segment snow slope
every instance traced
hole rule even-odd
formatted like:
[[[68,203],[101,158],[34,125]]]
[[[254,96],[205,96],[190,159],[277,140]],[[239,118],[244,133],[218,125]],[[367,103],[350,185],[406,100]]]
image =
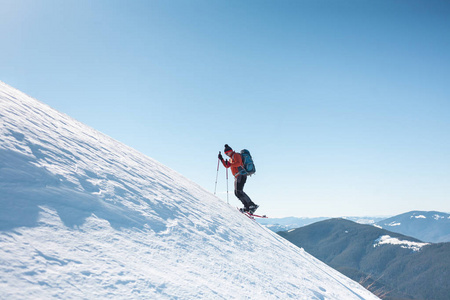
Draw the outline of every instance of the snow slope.
[[[237,211],[197,185],[165,166],[0,82],[0,299],[255,299],[378,299],[362,287]]]

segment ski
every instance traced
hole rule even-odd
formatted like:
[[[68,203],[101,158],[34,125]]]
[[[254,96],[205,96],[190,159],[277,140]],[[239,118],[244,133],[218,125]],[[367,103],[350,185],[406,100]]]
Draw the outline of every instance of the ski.
[[[240,212],[248,217],[253,220],[255,220],[255,218],[269,218],[265,215],[260,215],[252,214],[248,212],[243,212],[238,208],[237,208],[239,212]]]
[[[247,213],[243,213],[245,216],[254,221],[255,221],[255,218],[250,215]]]
[[[260,218],[269,218],[265,215],[260,215],[252,214],[247,212],[246,214],[248,214],[250,216]]]

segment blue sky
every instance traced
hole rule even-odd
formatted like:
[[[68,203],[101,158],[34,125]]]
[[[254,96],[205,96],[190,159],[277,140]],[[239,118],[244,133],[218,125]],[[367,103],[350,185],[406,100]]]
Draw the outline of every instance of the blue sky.
[[[450,1],[326,1],[320,0],[276,1],[89,1],[11,0],[1,1],[0,22],[0,80],[130,146],[174,169],[210,191],[214,190],[218,153],[226,142],[236,150],[246,148],[252,152],[258,172],[248,180],[245,190],[260,207],[260,212],[276,217],[295,216],[391,215],[413,210],[450,210]],[[225,170],[220,168],[218,187],[219,197],[226,199]],[[233,183],[230,178],[230,205],[240,205],[232,193]]]

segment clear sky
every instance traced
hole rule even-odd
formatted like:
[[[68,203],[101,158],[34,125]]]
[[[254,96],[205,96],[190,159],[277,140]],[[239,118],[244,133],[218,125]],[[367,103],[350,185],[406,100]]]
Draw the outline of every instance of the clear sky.
[[[412,210],[429,210],[450,211],[450,1],[383,0],[209,1],[144,1],[0,0],[0,80],[163,163],[213,192],[217,167],[217,155],[226,142],[236,150],[250,149],[258,172],[248,180],[245,189],[251,198],[261,206],[259,212],[275,217],[304,216],[392,215]],[[226,202],[225,169],[220,167],[217,194]],[[236,207],[240,204],[233,194],[233,179],[229,178],[230,204]]]

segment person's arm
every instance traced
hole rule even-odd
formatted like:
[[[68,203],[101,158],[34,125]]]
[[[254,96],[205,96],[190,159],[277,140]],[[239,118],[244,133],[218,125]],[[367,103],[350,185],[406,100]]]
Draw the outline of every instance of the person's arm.
[[[242,156],[238,153],[236,153],[233,157],[233,158],[231,162],[231,167],[235,168],[239,171],[238,172],[237,174],[246,175],[247,173],[244,168],[242,160]]]
[[[229,168],[231,165],[231,164],[228,160],[224,160],[220,152],[219,151],[218,159],[221,161],[225,168]]]
[[[237,168],[241,166],[242,166],[242,159],[240,154],[239,153],[235,153],[232,158],[231,161],[230,166]]]

